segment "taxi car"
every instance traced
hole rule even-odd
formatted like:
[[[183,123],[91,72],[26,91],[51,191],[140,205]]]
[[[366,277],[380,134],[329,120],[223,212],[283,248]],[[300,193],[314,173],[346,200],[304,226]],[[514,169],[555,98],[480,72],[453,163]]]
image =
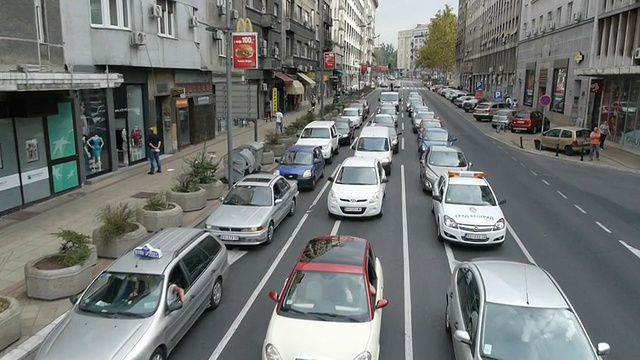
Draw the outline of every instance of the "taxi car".
[[[425,154],[420,157],[420,181],[425,192],[431,193],[438,179],[442,176],[448,174],[448,171],[467,171],[474,165],[470,162],[468,162],[463,152],[460,148],[452,146],[445,146],[435,145],[428,148]]]
[[[327,179],[332,183],[327,200],[327,204],[329,216],[352,217],[365,217],[376,216],[381,217],[383,214],[383,201],[388,180],[386,176],[381,162],[377,159],[369,157],[351,157],[344,160],[344,161],[337,170],[335,176]],[[385,133],[389,130],[384,129]]]
[[[306,188],[315,189],[316,183],[324,176],[325,164],[323,157],[322,152],[320,147],[306,146],[301,146],[293,145],[286,150],[282,157],[276,159],[277,166],[273,174],[280,175],[289,180],[296,180],[299,188]]]
[[[454,270],[446,296],[445,330],[451,334],[456,360],[497,359],[563,359],[602,360],[611,348],[608,343],[600,343],[594,348],[584,327],[572,305],[557,283],[548,272],[535,265],[503,260],[483,259],[477,259],[467,262],[459,263]]]
[[[135,248],[116,260],[95,279],[79,298],[72,297],[73,307],[46,337],[36,357],[39,360],[65,360],[76,359],[109,360],[118,359],[135,360],[142,359],[165,360],[183,337],[206,309],[215,309],[220,305],[222,298],[222,282],[227,279],[229,265],[226,247],[203,229],[183,228],[169,228],[155,233],[145,245]],[[184,290],[184,295],[188,300],[185,304],[171,291],[175,288],[174,284]]]
[[[445,175],[440,177],[432,194],[432,209],[436,222],[438,239],[467,244],[502,245],[506,237],[506,221],[500,206],[507,201],[497,199],[483,172],[467,171],[450,171]]]
[[[286,281],[281,293],[271,291],[268,296],[277,303],[271,317],[263,344],[262,360],[317,359],[366,360],[378,360],[380,351],[380,337],[382,318],[382,311],[389,303],[384,297],[384,280],[382,264],[375,254],[369,240],[350,236],[339,235],[317,237],[308,242],[294,268]]]
[[[232,187],[225,197],[221,198],[222,204],[205,220],[205,228],[219,240],[229,245],[256,245],[264,243],[270,244],[273,240],[275,228],[288,216],[293,216],[297,204],[298,184],[294,181],[288,181],[281,175],[261,173],[246,176]]]

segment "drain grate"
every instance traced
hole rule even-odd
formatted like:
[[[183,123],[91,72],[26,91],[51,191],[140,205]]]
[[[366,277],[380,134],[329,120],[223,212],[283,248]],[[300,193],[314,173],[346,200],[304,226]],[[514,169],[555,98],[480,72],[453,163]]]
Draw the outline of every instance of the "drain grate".
[[[143,199],[147,199],[152,197],[158,194],[159,193],[151,192],[139,192],[131,196],[133,198]]]
[[[36,216],[40,214],[41,213],[29,211],[18,211],[13,213],[12,213],[4,217],[4,219],[14,220],[21,221],[27,220]]]

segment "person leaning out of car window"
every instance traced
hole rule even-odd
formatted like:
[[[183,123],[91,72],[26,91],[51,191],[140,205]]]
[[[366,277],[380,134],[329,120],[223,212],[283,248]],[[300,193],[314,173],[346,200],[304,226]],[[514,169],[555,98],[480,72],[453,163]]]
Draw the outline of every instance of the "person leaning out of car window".
[[[184,289],[181,287],[176,283],[170,283],[167,293],[167,304],[171,304],[179,300],[183,305],[187,303],[188,301],[187,297],[185,295]]]

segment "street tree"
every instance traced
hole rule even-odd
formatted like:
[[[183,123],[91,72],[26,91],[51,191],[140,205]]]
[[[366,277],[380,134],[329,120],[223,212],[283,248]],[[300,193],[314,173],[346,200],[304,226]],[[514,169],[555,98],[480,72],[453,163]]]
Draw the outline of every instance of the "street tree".
[[[439,10],[435,16],[431,21],[428,28],[428,32],[425,44],[418,52],[418,57],[416,61],[416,67],[420,67],[426,69],[431,69],[443,72],[453,72],[455,65],[455,49],[457,37],[457,17],[451,6],[445,5],[444,9]]]

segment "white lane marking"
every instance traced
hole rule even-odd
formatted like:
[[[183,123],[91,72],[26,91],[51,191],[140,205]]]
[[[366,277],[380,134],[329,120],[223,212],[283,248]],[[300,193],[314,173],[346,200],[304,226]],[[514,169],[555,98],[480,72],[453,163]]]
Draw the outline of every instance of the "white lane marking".
[[[557,191],[558,194],[565,199],[568,199],[568,197],[561,192],[559,191]]]
[[[341,220],[336,220],[332,228],[330,235],[335,236],[333,235],[337,235],[338,232],[341,224]]]
[[[544,179],[541,180],[541,181],[548,186],[550,186],[550,183],[548,182]]]
[[[640,250],[637,249],[629,245],[625,242],[621,240],[619,240],[620,243],[635,255],[639,258],[640,258]]]
[[[501,149],[503,148],[499,145],[496,146],[500,149]]]
[[[403,123],[401,123],[401,128],[403,132],[404,130],[405,124]]]
[[[491,142],[494,144],[496,144],[496,142],[494,141]]]
[[[408,233],[408,228],[406,196],[405,173],[404,165],[401,165],[401,184],[402,206],[402,223],[403,235],[402,244],[403,252],[404,302],[404,330],[405,360],[413,360],[412,320],[411,287],[409,254]]]
[[[404,113],[401,113],[401,118],[404,118]]]
[[[531,170],[530,171],[534,176],[538,176],[539,175],[535,172]]]
[[[520,162],[520,164],[522,167],[526,167],[524,163]]]
[[[600,222],[596,221],[596,224],[606,232],[610,234],[612,233],[611,230],[610,230],[602,224]]]
[[[330,183],[328,180],[323,187],[310,206],[309,209],[310,210],[315,206],[326,190]]]
[[[454,256],[453,252],[449,243],[445,242],[444,245],[445,252],[447,259],[449,267],[451,274],[454,270],[457,263],[457,261]]]
[[[508,221],[507,223],[507,228],[508,230],[511,234],[519,247],[529,262],[537,266],[537,263],[528,251],[518,236],[510,225]]]
[[[574,207],[584,214],[588,213],[587,212],[579,206],[575,204],[573,204]]]
[[[302,217],[271,265],[239,313],[210,357],[209,360],[214,360],[218,359],[233,336],[255,301],[279,264],[295,238],[309,216],[309,212],[306,212]],[[311,206],[314,206],[326,189],[329,183],[327,182],[318,195]]]
[[[405,148],[405,138],[401,138],[401,150],[404,150]]]
[[[519,161],[513,156],[510,157],[515,161]]]
[[[232,265],[249,252],[245,250],[234,250],[236,249],[227,251],[229,265]]]

